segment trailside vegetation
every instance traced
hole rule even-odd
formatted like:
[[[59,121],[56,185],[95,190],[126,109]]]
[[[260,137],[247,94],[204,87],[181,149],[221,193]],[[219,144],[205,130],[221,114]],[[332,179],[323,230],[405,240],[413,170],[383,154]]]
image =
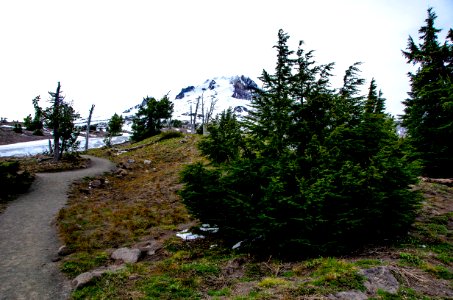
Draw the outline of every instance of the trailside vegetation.
[[[231,109],[228,109],[217,116],[207,127],[209,134],[199,142],[198,146],[201,152],[214,162],[217,163],[221,163],[237,159],[240,155],[240,151],[243,144],[242,132],[241,131],[241,126],[239,122]]]
[[[26,130],[33,131],[34,136],[35,135],[41,136],[44,134],[43,131],[43,126],[44,128],[43,121],[44,117],[42,108],[38,106],[38,104],[40,100],[40,96],[37,96],[32,100],[35,111],[35,114],[33,118],[32,118],[30,113],[25,119],[24,117],[24,124],[26,128]]]
[[[173,111],[173,104],[170,100],[166,94],[165,96],[158,100],[153,97],[147,97],[143,99],[143,103],[140,107],[138,111],[133,119],[132,130],[133,132],[131,138],[133,141],[137,142],[149,137],[159,134],[160,130],[163,126],[162,120],[171,118]]]
[[[275,47],[277,54],[277,63],[274,73],[263,71],[261,79],[264,84],[252,100],[253,110],[242,126],[240,134],[234,119],[225,111],[210,128],[211,134],[200,143],[201,152],[212,160],[212,164],[197,163],[187,166],[182,173],[183,188],[180,193],[190,212],[202,222],[218,226],[220,235],[231,244],[242,241],[242,247],[264,254],[287,255],[317,255],[325,253],[339,253],[366,243],[394,237],[406,233],[419,207],[420,198],[409,187],[417,181],[417,163],[409,159],[405,145],[397,135],[395,121],[385,111],[385,99],[372,79],[366,96],[360,94],[364,81],[360,76],[359,63],[353,64],[345,73],[343,86],[336,90],[329,85],[333,63],[318,66],[313,58],[313,51],[305,52],[301,41],[297,52],[288,48],[289,35],[280,29]],[[233,133],[234,143],[224,137]]]
[[[117,113],[113,113],[115,114],[110,118],[108,122],[107,129],[108,133],[104,140],[105,144],[109,147],[111,147],[111,141],[112,137],[120,135],[122,131],[122,127],[124,123],[124,119],[123,119],[122,115],[118,115]]]
[[[71,103],[64,101],[64,97],[62,94],[60,82],[58,82],[56,92],[49,92],[51,106],[43,111],[44,121],[47,127],[53,129],[54,145],[53,153],[54,157],[54,161],[59,161],[62,157],[64,152],[72,152],[77,151],[80,142],[76,140],[80,132],[81,131],[75,127],[75,122],[80,116],[73,108]]]
[[[51,105],[45,109],[39,106],[40,96],[38,96],[33,99],[33,103],[35,110],[35,117],[32,119],[30,115],[23,120],[27,130],[34,130],[34,134],[41,135],[45,124],[47,128],[52,128],[54,141],[53,148],[49,150],[53,153],[54,161],[59,161],[65,152],[76,152],[80,143],[77,139],[80,131],[75,125],[75,122],[80,116],[74,109],[71,103],[64,100],[65,97],[62,94],[60,82],[58,82],[56,92],[49,92]]]
[[[451,28],[444,43],[439,42],[438,34],[441,30],[435,27],[434,22],[437,17],[433,9],[429,7],[426,24],[419,29],[420,39],[419,45],[409,36],[407,50],[402,52],[408,63],[418,66],[416,71],[408,74],[410,79],[411,87],[408,98],[404,101],[406,113],[402,116],[403,126],[407,128],[409,141],[415,150],[415,157],[422,160],[424,175],[432,177],[453,177],[453,44],[453,32]]]
[[[5,161],[0,163],[0,202],[8,199],[12,196],[19,193],[23,193],[27,191],[29,187],[32,183],[34,178],[29,172],[20,170],[19,161]]]

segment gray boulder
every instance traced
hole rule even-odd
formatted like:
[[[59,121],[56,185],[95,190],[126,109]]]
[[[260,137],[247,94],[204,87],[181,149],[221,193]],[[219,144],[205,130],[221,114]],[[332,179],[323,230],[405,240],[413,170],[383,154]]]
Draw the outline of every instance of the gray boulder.
[[[361,270],[360,273],[367,278],[364,284],[367,289],[368,293],[375,295],[379,289],[393,294],[396,294],[399,288],[399,284],[389,268],[390,267],[384,266],[380,266],[372,268]]]
[[[126,263],[136,263],[140,257],[141,253],[140,249],[139,249],[119,248],[112,253],[111,258],[117,260],[121,260]]]

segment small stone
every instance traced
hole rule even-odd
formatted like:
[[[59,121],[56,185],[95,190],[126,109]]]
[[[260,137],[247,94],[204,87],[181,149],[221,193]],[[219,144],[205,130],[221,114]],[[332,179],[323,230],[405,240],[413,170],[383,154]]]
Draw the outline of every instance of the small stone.
[[[151,160],[144,160],[144,164],[146,165],[150,165],[151,164]]]
[[[158,251],[163,248],[163,246],[161,242],[159,242],[151,240],[152,241],[145,242],[138,246],[139,250],[140,250],[142,255],[152,256],[153,255]]]
[[[125,265],[112,265],[114,266],[103,267],[92,270],[93,271],[83,273],[77,276],[72,282],[74,289],[77,289],[82,287],[89,283],[94,278],[98,278],[102,276],[104,274],[108,272],[115,272],[125,268]]]
[[[93,188],[98,188],[102,186],[102,184],[101,180],[97,179],[95,180],[94,180],[90,183],[90,187]]]
[[[328,299],[349,300],[364,300],[368,299],[367,295],[364,293],[360,291],[342,291],[344,292],[339,292],[334,295],[330,295],[329,294]]]
[[[93,275],[91,272],[86,272],[77,276],[72,282],[74,289],[76,289],[80,288],[84,286],[92,280],[94,276]]]
[[[128,159],[128,163],[131,164],[135,163],[135,160],[133,159]]]
[[[73,252],[70,248],[65,245],[64,245],[60,247],[57,252],[59,256],[66,256],[72,253]]]
[[[111,258],[117,260],[121,260],[126,263],[133,263],[137,262],[141,254],[141,252],[139,249],[119,248],[112,253]]]
[[[129,174],[128,171],[127,171],[124,169],[117,169],[115,173],[117,177],[123,177],[128,175]]]

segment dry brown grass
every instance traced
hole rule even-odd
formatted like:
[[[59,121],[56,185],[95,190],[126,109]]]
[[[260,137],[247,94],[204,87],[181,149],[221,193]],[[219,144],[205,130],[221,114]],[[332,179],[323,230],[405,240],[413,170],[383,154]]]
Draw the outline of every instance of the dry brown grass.
[[[42,155],[40,154],[38,155],[23,157],[4,157],[0,158],[0,162],[3,161],[19,161],[21,170],[26,171],[32,174],[36,173],[49,172],[58,172],[62,171],[78,169],[87,167],[90,161],[78,155],[68,156],[63,157],[60,161],[54,162],[50,156]]]
[[[128,174],[123,177],[112,174],[101,179],[106,183],[99,188],[90,188],[91,179],[86,179],[74,185],[71,190],[68,205],[60,211],[58,219],[61,237],[68,246],[77,251],[92,251],[96,249],[112,248],[132,244],[142,238],[153,235],[158,235],[169,228],[177,228],[179,224],[184,224],[190,222],[190,217],[180,201],[177,191],[180,187],[179,180],[179,173],[184,165],[200,159],[195,144],[197,137],[192,136],[185,139],[183,144],[181,138],[166,140],[141,148],[118,155],[109,150],[96,150],[98,155],[107,156],[119,165],[126,168]],[[145,160],[152,162],[144,164]]]

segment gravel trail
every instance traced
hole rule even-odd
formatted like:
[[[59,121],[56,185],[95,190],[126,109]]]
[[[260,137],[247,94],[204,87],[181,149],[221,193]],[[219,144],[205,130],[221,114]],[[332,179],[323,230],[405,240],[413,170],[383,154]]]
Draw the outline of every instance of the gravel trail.
[[[9,204],[7,209],[0,216],[0,300],[15,299],[38,300],[49,299],[56,300],[68,298],[70,291],[69,281],[61,274],[58,268],[58,263],[52,261],[61,245],[54,223],[55,217],[58,212],[65,204],[67,200],[67,191],[70,183],[79,178],[98,175],[113,169],[114,164],[107,160],[89,156],[91,163],[89,168],[78,170],[55,173],[42,173],[38,174],[28,193],[20,196]]]

